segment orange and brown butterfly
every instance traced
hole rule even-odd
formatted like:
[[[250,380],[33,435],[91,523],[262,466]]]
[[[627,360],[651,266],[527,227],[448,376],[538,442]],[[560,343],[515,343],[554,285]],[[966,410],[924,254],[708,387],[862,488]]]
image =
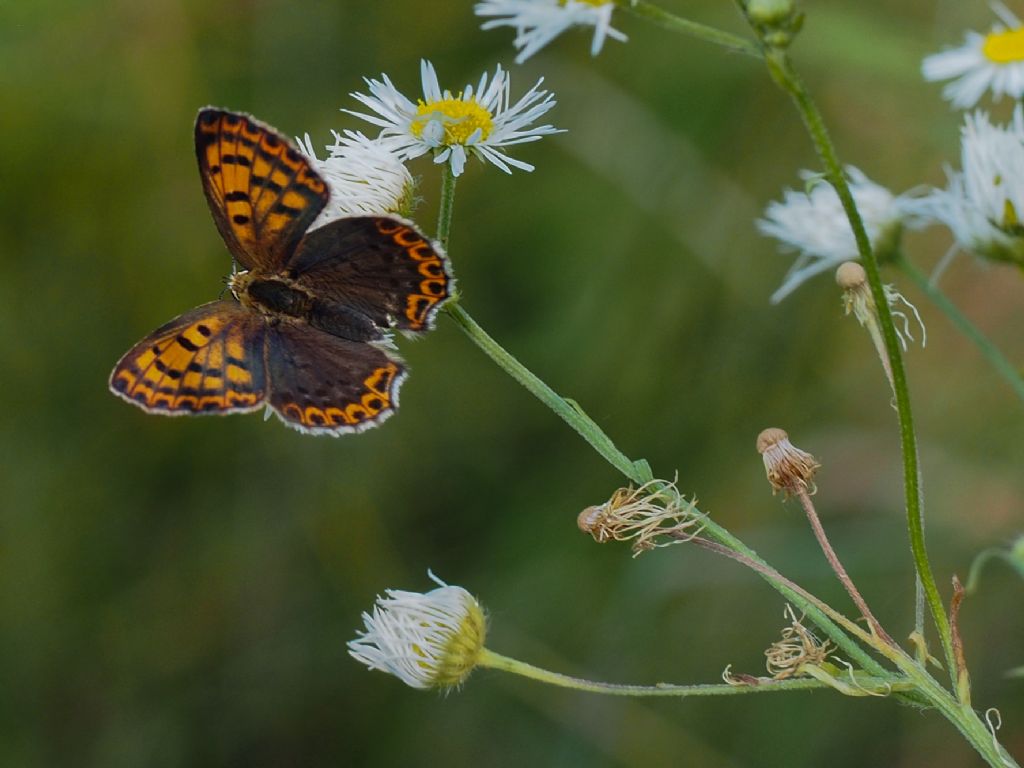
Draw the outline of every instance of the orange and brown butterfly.
[[[202,185],[215,222],[233,258],[243,268],[228,279],[231,297],[201,305],[155,330],[129,350],[116,365],[108,382],[113,393],[149,412],[168,415],[248,412],[266,405],[289,426],[307,433],[337,435],[375,427],[395,412],[407,368],[391,348],[390,329],[414,335],[429,330],[439,309],[452,294],[453,281],[445,255],[409,221],[390,216],[346,217],[309,230],[329,198],[329,187],[303,154],[276,130],[246,115],[215,108],[201,109],[195,123],[195,145]]]

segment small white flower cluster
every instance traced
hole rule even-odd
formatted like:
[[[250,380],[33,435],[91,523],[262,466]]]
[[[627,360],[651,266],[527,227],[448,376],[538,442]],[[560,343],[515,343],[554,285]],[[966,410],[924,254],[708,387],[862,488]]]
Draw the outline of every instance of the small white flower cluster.
[[[986,113],[979,111],[966,115],[961,137],[961,171],[947,170],[948,187],[894,195],[851,166],[847,170],[851,192],[874,250],[881,258],[897,254],[901,228],[941,224],[951,229],[956,245],[935,269],[936,278],[959,248],[984,258],[1024,265],[1024,112],[1019,104],[1009,125],[994,125]],[[834,188],[819,182],[803,193],[786,190],[783,201],[770,203],[758,225],[761,232],[780,241],[786,249],[799,254],[771,301],[778,302],[809,278],[859,256],[852,232]],[[991,5],[1000,20],[986,36],[970,31],[963,46],[926,57],[922,69],[926,80],[951,80],[942,94],[958,108],[973,107],[987,90],[997,99],[1005,94],[1017,99],[1024,97],[1024,24],[998,0]],[[814,178],[804,171],[805,182]]]

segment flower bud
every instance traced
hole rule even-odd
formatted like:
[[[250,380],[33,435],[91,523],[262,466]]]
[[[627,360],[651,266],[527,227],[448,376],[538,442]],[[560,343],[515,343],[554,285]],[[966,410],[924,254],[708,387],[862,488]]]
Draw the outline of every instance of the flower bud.
[[[752,22],[759,25],[774,26],[786,21],[795,11],[793,0],[749,0],[746,5],[746,12]]]

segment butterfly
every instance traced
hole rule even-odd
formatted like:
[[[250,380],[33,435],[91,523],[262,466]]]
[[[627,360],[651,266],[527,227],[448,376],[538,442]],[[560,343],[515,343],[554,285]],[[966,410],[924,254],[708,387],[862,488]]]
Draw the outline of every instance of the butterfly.
[[[195,147],[203,189],[217,227],[240,270],[229,277],[230,297],[204,304],[170,321],[141,340],[118,361],[108,382],[113,393],[151,413],[169,415],[249,412],[265,406],[289,426],[305,433],[337,435],[375,427],[395,412],[407,370],[389,340],[392,328],[412,336],[430,330],[437,313],[453,292],[454,282],[445,254],[409,221],[387,215],[340,218],[310,231],[310,227],[329,199],[329,185],[284,135],[247,115],[216,108],[202,108],[195,123]]]

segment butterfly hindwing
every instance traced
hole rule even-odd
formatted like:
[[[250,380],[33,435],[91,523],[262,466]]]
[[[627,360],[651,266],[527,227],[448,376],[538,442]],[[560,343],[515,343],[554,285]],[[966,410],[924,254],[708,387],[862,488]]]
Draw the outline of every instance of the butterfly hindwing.
[[[344,217],[308,233],[288,265],[288,274],[317,297],[360,310],[382,328],[395,327],[403,331],[420,332],[431,328],[436,314],[453,292],[453,281],[445,255],[409,222],[393,217]]]
[[[329,193],[326,183],[288,139],[273,129],[245,115],[214,108],[205,108],[199,112],[195,126],[195,146],[203,188],[217,226],[235,259],[246,269],[274,270],[282,268],[309,227],[327,202]]]
[[[147,411],[171,415],[203,413],[228,413],[250,411],[260,406],[266,395],[263,351],[265,330],[263,320],[234,301],[216,301],[201,306],[174,319],[147,336],[122,357],[110,376],[109,386],[114,393]]]
[[[268,403],[286,424],[303,432],[334,435],[361,431],[377,425],[393,414],[398,404],[398,393],[406,374],[404,365],[377,345],[343,339],[309,326],[283,322],[267,329],[267,345]]]

